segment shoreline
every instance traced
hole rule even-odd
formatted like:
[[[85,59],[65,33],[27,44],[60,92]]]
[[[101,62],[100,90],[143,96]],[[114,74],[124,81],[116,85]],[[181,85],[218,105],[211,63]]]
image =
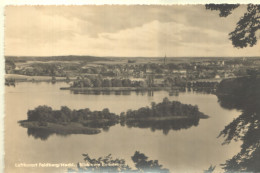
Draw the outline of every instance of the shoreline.
[[[5,74],[5,79],[14,79],[16,83],[17,82],[52,82],[53,80],[52,81],[52,76],[31,76],[16,74]],[[66,77],[55,77],[55,82],[67,82]],[[70,78],[70,81],[76,80],[76,77],[72,77],[74,78]]]
[[[61,87],[60,90],[64,90],[79,91],[154,91],[167,90],[169,91],[173,90],[177,90],[181,88],[179,87],[173,87],[175,88],[167,87],[101,87],[93,88],[87,87],[79,88],[65,87]]]
[[[83,125],[80,123],[73,122],[73,123],[64,124],[45,122],[47,123],[43,125],[39,124],[42,122],[36,121],[20,120],[22,121],[18,121],[18,122],[22,127],[36,129],[45,130],[52,133],[63,134],[69,135],[70,134],[96,134],[101,133],[101,130],[97,128],[93,128],[87,127]]]
[[[154,117],[138,118],[129,118],[125,120],[128,121],[136,120],[140,121],[157,121],[157,122],[161,121],[174,120],[189,119],[193,119],[193,117],[185,116],[169,116],[165,117]],[[205,115],[201,115],[197,118],[202,119],[207,119],[211,116]]]

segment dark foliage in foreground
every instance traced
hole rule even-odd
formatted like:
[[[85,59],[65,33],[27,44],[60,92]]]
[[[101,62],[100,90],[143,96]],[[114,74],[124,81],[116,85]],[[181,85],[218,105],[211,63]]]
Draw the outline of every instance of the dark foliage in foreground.
[[[224,168],[227,172],[260,172],[260,112],[260,77],[253,75],[252,76],[234,79],[225,80],[220,83],[217,93],[218,98],[221,106],[228,109],[238,109],[242,111],[242,114],[235,119],[229,124],[221,132],[219,136],[225,137],[225,140],[223,144],[227,144],[234,140],[235,141],[240,140],[243,142],[241,146],[241,151],[231,159],[227,160],[225,164],[223,164]]]
[[[247,6],[247,10],[237,23],[235,30],[230,33],[229,32],[230,39],[235,47],[242,48],[249,46],[251,47],[255,45],[256,45],[258,36],[256,36],[257,31],[260,29],[260,5],[256,4],[248,4]],[[239,7],[239,4],[207,4],[205,9],[215,10],[219,10],[220,12],[219,16],[222,17],[226,17],[231,14],[233,10]]]

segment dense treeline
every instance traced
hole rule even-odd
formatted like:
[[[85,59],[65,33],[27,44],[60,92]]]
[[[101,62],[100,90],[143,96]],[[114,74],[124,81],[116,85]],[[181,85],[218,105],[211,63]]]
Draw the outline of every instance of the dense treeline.
[[[100,77],[87,77],[83,78],[79,78],[75,81],[73,83],[71,87],[76,87],[80,88],[85,87],[91,87],[95,88],[100,87],[143,87],[147,86],[147,83],[144,81],[132,81],[129,79],[119,79],[115,78],[111,79],[104,79]]]
[[[259,148],[260,140],[260,77],[256,74],[252,74],[252,75],[245,77],[234,79],[223,80],[220,84],[217,91],[217,95],[219,102],[221,106],[227,109],[237,109],[242,111],[242,113],[230,123],[221,131],[219,136],[225,137],[224,144],[228,144],[233,141],[241,141],[242,143],[240,152],[235,155],[224,164],[223,163],[223,168],[228,172],[260,172],[260,166],[259,161],[260,157],[260,146]]]
[[[217,82],[187,82],[187,86],[188,88],[192,88],[194,87],[197,88],[195,87],[210,88],[217,88],[217,87],[219,83]]]
[[[154,78],[154,76],[149,76],[145,79],[141,80],[136,80],[124,79],[114,78],[108,79],[110,78],[104,78],[100,76],[92,76],[84,77],[80,76],[82,77],[78,77],[76,81],[75,80],[71,86],[73,88],[81,88],[85,87],[90,88],[109,87],[171,87],[175,86],[180,87],[185,87],[186,83],[186,81],[185,80],[178,77],[168,77],[161,82],[156,84]],[[162,78],[164,77],[159,77]]]
[[[65,122],[63,123],[70,122],[83,122],[89,120],[101,120],[105,119],[110,120],[117,120],[118,116],[113,113],[109,113],[109,109],[104,109],[101,111],[90,111],[87,107],[86,109],[72,110],[65,106],[62,106],[60,110],[52,110],[52,108],[44,105],[45,106],[39,106],[33,110],[29,110],[27,114],[28,118],[28,121],[50,122],[55,123],[60,123]]]
[[[219,101],[221,105],[222,106],[226,108],[232,109],[234,108],[242,110],[246,108],[246,109],[250,109],[252,106],[252,109],[258,108],[260,104],[260,89],[259,91],[260,85],[260,75],[256,76],[253,76],[243,77],[232,79],[228,79],[221,81],[218,88],[217,89],[217,94]]]
[[[169,101],[168,98],[164,98],[162,102],[157,104],[153,102],[151,104],[151,108],[147,107],[143,107],[137,110],[128,110],[127,112],[123,112],[120,114],[120,118],[123,119],[139,119],[153,117],[172,117],[174,116],[192,118],[199,118],[205,116],[203,113],[199,112],[198,107],[181,103],[177,101]]]
[[[100,77],[88,77],[90,78],[85,77],[80,79],[79,78],[75,81],[73,82],[72,87],[140,87],[142,86],[142,82],[138,81],[132,81],[129,79],[103,79]]]

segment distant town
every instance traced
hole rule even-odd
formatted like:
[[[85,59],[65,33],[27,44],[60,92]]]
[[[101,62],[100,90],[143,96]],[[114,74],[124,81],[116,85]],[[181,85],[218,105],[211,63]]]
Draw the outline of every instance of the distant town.
[[[81,56],[67,56],[45,57],[24,57],[6,56],[5,66],[6,78],[6,85],[15,85],[16,82],[26,82],[48,81],[50,82],[65,81],[71,84],[71,87],[78,88],[90,88],[113,87],[137,87],[141,88],[154,87],[175,87],[190,86],[198,84],[213,86],[212,83],[218,83],[223,79],[230,78],[234,78],[242,76],[257,74],[260,70],[260,57],[238,57],[234,58],[230,57],[201,57],[187,58],[183,57],[177,58],[165,57],[155,58],[146,58],[142,57],[138,58],[116,57],[103,57]]]

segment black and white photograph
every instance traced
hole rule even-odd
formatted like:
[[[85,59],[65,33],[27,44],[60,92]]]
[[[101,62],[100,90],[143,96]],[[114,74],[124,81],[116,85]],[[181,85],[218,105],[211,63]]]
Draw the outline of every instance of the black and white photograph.
[[[20,5],[9,5],[4,8],[4,104],[4,173],[10,173],[221,173],[260,173],[260,22],[260,4],[210,4],[170,5]]]

